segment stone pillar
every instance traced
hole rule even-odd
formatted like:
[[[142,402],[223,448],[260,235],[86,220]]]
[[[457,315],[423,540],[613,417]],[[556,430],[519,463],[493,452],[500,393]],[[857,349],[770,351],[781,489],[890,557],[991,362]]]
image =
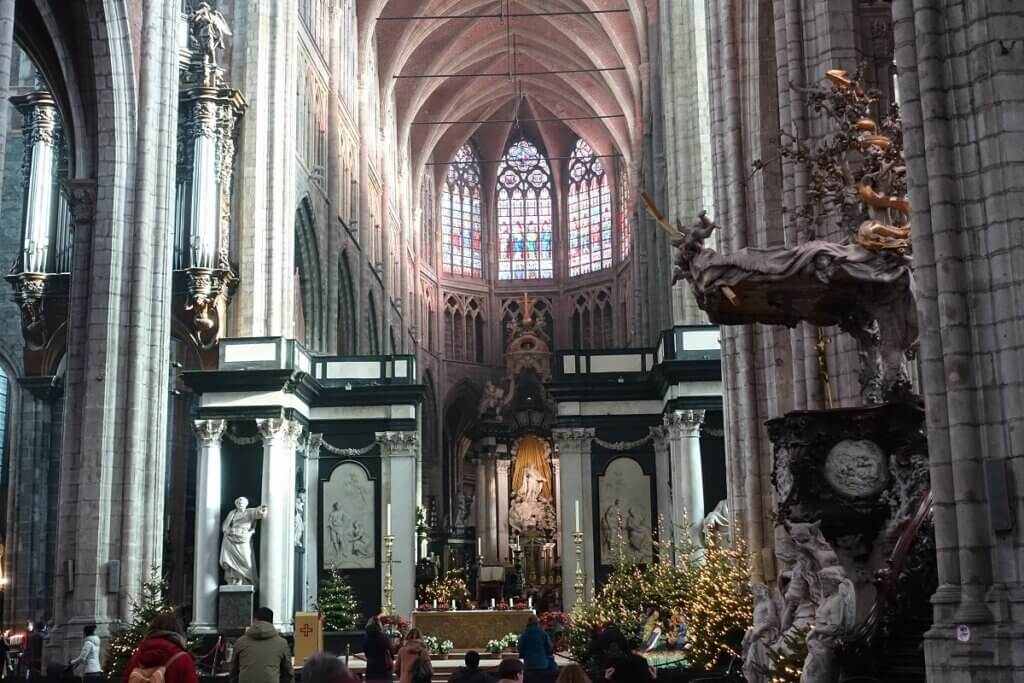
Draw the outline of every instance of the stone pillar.
[[[511,559],[509,555],[509,513],[510,461],[507,457],[500,457],[495,459],[496,501],[497,525],[496,532],[497,548],[496,563],[509,563]]]
[[[386,505],[391,504],[391,533],[394,537],[392,575],[394,591],[393,604],[399,614],[410,614],[415,605],[416,510],[415,497],[412,493],[416,475],[416,463],[420,447],[419,435],[415,432],[388,431],[375,434],[386,472],[381,512],[383,532],[387,532]],[[381,605],[385,602],[382,594]]]
[[[655,453],[656,476],[655,480],[656,486],[659,539],[664,540],[676,540],[672,511],[671,464],[670,449],[668,437],[668,430],[663,426],[651,428]]]
[[[488,459],[480,453],[473,461],[475,467],[476,477],[475,502],[476,514],[476,533],[478,540],[474,550],[476,554],[478,546],[482,548],[481,553],[485,563],[489,561],[491,555],[489,551],[492,544],[493,530],[491,520],[490,508],[494,503],[491,493],[491,483],[488,470]]]
[[[310,434],[305,448],[305,490],[306,494],[305,505],[304,564],[302,587],[303,601],[298,607],[306,611],[310,610],[318,595],[319,570],[318,541],[320,534],[318,527],[319,493],[319,454],[323,439],[322,434]]]
[[[703,519],[704,502],[700,444],[700,426],[704,416],[704,410],[684,410],[674,412],[665,416],[664,423],[667,430],[670,453],[672,498],[671,521],[675,539],[679,541],[685,538],[685,533]]]
[[[269,607],[274,613],[275,625],[282,632],[291,633],[294,610],[294,527],[296,456],[297,442],[303,426],[299,423],[288,419],[273,418],[256,420],[263,439],[262,499],[258,502],[268,507],[268,514],[260,523],[260,562],[257,566],[261,606]]]
[[[561,481],[561,467],[560,460],[554,453],[551,459],[553,482],[552,493],[555,498],[556,530],[559,535],[561,532],[563,519],[562,512]],[[560,550],[559,557],[565,554],[562,545],[561,536],[557,535],[556,542]]]
[[[593,529],[586,524],[587,516],[585,512],[589,507],[589,501],[585,495],[584,476],[585,472],[584,461],[590,459],[590,445],[594,435],[594,429],[576,428],[574,429],[557,429],[553,431],[560,464],[559,497],[562,523],[560,540],[563,549],[562,556],[562,605],[564,611],[569,611],[582,596],[577,596],[574,585],[576,578],[576,558],[573,534],[575,530],[575,505],[579,502],[581,515],[581,530],[588,535]],[[586,576],[587,585],[592,585],[592,570],[584,558],[583,570]]]
[[[222,485],[221,441],[226,425],[224,420],[210,420],[194,420],[193,425],[198,451],[197,458],[195,520],[193,614],[191,628],[194,633],[212,633],[216,631],[219,576],[219,556],[222,497]]]

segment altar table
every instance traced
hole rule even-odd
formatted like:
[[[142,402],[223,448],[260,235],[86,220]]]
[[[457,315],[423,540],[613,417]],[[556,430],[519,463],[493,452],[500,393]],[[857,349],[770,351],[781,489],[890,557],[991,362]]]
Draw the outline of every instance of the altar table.
[[[484,650],[488,641],[501,638],[510,633],[522,633],[533,610],[473,610],[451,611],[414,611],[412,615],[412,626],[420,630],[422,634],[436,637],[440,640],[452,640],[454,648]]]

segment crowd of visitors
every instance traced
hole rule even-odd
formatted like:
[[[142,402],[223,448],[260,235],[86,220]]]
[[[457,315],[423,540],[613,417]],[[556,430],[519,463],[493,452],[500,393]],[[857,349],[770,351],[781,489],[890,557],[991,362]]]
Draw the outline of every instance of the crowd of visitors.
[[[558,667],[553,643],[533,614],[518,639],[518,657],[503,658],[493,672],[481,668],[481,654],[472,650],[465,653],[464,664],[450,674],[449,683],[613,683],[621,681],[639,683],[656,679],[643,657],[633,653],[624,636],[612,627],[594,636],[584,664],[569,664]],[[379,617],[373,616],[366,624],[361,658],[366,662],[362,676],[355,675],[337,655],[317,653],[301,664],[300,683],[431,683],[434,673],[430,650],[418,629],[410,629],[400,641],[388,634]],[[165,612],[154,618],[122,674],[120,683],[199,683],[195,661],[190,655],[181,618],[175,612]],[[295,683],[297,677],[289,644],[274,625],[274,614],[269,608],[262,607],[255,610],[252,624],[235,643],[230,662],[229,683]],[[94,623],[84,626],[81,650],[68,664],[65,674],[74,674],[88,683],[95,683],[105,678],[101,660],[102,645]]]

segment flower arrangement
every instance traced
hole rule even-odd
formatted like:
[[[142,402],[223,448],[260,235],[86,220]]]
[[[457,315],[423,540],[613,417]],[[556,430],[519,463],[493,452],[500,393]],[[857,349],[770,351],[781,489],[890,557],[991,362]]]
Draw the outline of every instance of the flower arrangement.
[[[424,645],[429,649],[432,654],[443,655],[448,655],[454,648],[454,643],[450,640],[441,640],[435,636],[427,635],[422,638]]]
[[[510,609],[509,603],[503,600],[495,605],[495,609],[499,611],[506,611]]]
[[[392,639],[403,639],[408,631],[410,626],[409,622],[398,615],[389,616],[383,614],[380,618],[380,622],[383,628],[385,635]]]
[[[520,601],[516,601],[514,607],[517,610],[522,610],[527,609],[528,606],[526,602]]]
[[[509,633],[501,638],[488,641],[486,648],[488,652],[495,655],[500,654],[504,651],[515,649],[518,645],[519,634],[513,633]]]

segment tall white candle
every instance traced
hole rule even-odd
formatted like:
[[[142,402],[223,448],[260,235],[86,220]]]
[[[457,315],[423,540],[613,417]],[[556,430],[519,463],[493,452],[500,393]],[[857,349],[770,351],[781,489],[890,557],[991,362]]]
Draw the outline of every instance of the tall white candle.
[[[495,598],[492,597],[490,607],[491,605],[491,609],[494,609],[495,607]]]
[[[575,531],[578,532],[580,531],[580,503],[578,499],[575,502]]]
[[[436,609],[438,604],[436,599],[434,599],[433,602],[433,609],[437,610]]]
[[[390,536],[392,528],[391,503],[388,503],[386,510],[386,525],[386,534]]]
[[[482,537],[478,537],[478,556],[481,557],[483,556],[482,549]]]
[[[528,600],[528,605],[527,605],[529,609],[532,609],[532,597],[529,597]]]

